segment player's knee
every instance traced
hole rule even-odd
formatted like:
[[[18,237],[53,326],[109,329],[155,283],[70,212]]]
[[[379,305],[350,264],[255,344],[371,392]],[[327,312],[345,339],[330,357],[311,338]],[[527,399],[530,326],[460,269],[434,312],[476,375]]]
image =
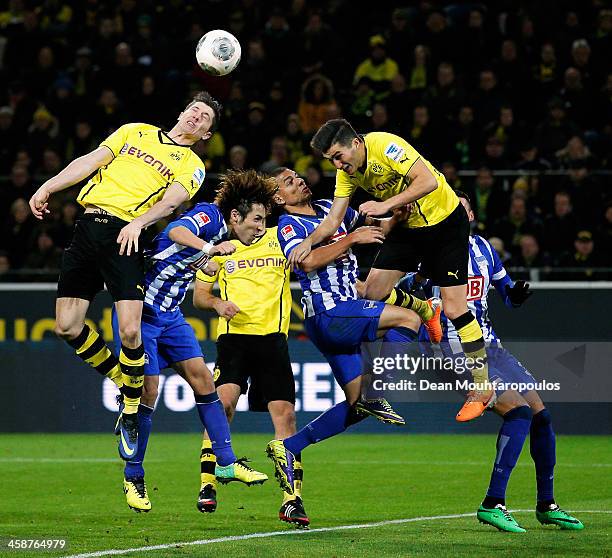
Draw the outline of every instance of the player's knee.
[[[391,292],[391,288],[387,288],[387,286],[376,282],[366,282],[363,287],[363,293],[362,297],[366,299],[373,300],[381,300],[387,296]]]
[[[121,327],[119,332],[122,343],[127,346],[134,347],[138,345],[140,341],[141,334],[139,325],[135,324],[130,324],[125,326]]]
[[[58,319],[55,324],[54,331],[57,336],[63,340],[70,341],[77,338],[83,328],[83,324],[74,324],[67,322],[62,321]]]
[[[419,316],[413,310],[409,310],[402,314],[401,324],[397,324],[401,327],[405,327],[413,331],[418,332],[421,325],[421,321]]]

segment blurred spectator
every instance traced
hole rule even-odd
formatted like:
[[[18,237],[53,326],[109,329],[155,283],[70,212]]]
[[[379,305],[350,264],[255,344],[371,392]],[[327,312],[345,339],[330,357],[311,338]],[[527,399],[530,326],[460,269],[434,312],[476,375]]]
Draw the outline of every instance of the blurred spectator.
[[[300,127],[300,120],[298,115],[292,112],[287,118],[285,136],[287,143],[287,147],[289,151],[289,158],[293,163],[303,156],[306,143],[304,136]]]
[[[510,103],[510,107],[514,106],[522,117],[525,109],[529,102],[524,94],[525,90],[530,89],[531,85],[528,73],[523,62],[519,57],[516,41],[510,39],[506,39],[501,43],[500,57],[495,64],[495,72],[499,79],[499,84],[505,101]]]
[[[40,106],[33,116],[32,122],[28,129],[27,142],[27,148],[36,163],[40,163],[42,159],[42,155],[43,151],[46,147],[56,145],[57,143],[59,131],[59,124],[56,118],[43,106]]]
[[[553,98],[548,104],[548,116],[536,127],[536,142],[543,157],[548,158],[552,158],[557,151],[563,148],[571,137],[578,134],[579,130],[576,124],[567,119],[565,108],[562,100],[558,98]]]
[[[518,254],[510,260],[509,265],[513,267],[534,268],[544,267],[549,264],[548,260],[542,255],[537,238],[531,234],[525,234],[520,237]]]
[[[566,192],[561,191],[556,193],[554,199],[554,206],[553,213],[547,216],[544,222],[543,237],[544,248],[549,252],[554,261],[558,261],[561,256],[570,249],[576,236],[577,226],[570,195]]]
[[[147,123],[159,126],[163,128],[169,127],[169,117],[168,112],[164,106],[164,101],[162,96],[157,89],[157,84],[154,76],[150,74],[146,74],[141,78],[140,89],[137,102],[133,106],[134,121]]]
[[[495,137],[500,140],[504,147],[504,154],[507,159],[507,168],[510,162],[518,160],[519,145],[525,133],[521,126],[516,122],[513,108],[508,105],[502,105],[497,118],[486,126],[483,134],[485,138]]]
[[[10,210],[10,215],[8,220],[5,224],[3,233],[0,239],[0,247],[7,251],[13,268],[21,268],[27,256],[31,245],[31,239],[34,228],[34,218],[33,218],[26,200],[22,198],[18,198],[11,203]]]
[[[35,236],[34,241],[34,246],[27,256],[24,263],[23,267],[28,269],[51,270],[59,269],[61,261],[62,253],[60,249],[54,243],[53,239],[45,229],[41,228]]]
[[[594,161],[590,150],[586,145],[581,137],[576,135],[570,138],[566,146],[555,153],[555,156],[559,167],[567,169],[570,168],[581,168],[579,167],[592,168],[594,165]]]
[[[75,201],[67,201],[61,208],[61,214],[58,222],[51,233],[55,243],[59,248],[64,249],[69,246],[73,236],[75,224],[80,211],[80,207]]]
[[[370,126],[368,127],[368,131],[374,131],[394,133],[398,133],[399,130],[395,123],[389,121],[388,113],[386,105],[382,103],[375,103],[372,109],[372,115],[370,121]]]
[[[0,220],[5,223],[9,213],[9,209],[14,200],[21,198],[29,200],[36,188],[32,183],[28,169],[25,165],[16,162],[12,167],[8,183],[0,189]]]
[[[428,107],[422,104],[414,107],[413,112],[412,125],[408,133],[407,140],[421,153],[427,153],[429,157],[435,165],[438,158],[440,138],[438,129],[432,124]]]
[[[496,184],[491,169],[484,167],[478,169],[475,181],[473,186],[466,191],[470,195],[472,207],[481,230],[490,230],[491,226],[507,211],[508,203],[508,195],[502,191],[501,186]]]
[[[498,170],[508,168],[509,164],[509,160],[506,154],[506,148],[502,140],[498,136],[494,135],[486,139],[483,156],[481,162],[481,164],[493,170]]]
[[[612,253],[612,199],[609,199],[604,206],[603,217],[601,220],[601,224],[598,230],[602,253],[607,254],[610,261]],[[611,261],[609,265],[612,265]]]
[[[354,75],[354,84],[358,84],[362,78],[367,77],[372,83],[375,90],[380,93],[388,90],[391,80],[400,72],[396,61],[388,57],[385,49],[386,41],[382,35],[374,35],[369,38],[370,53],[369,57],[359,64]]]
[[[91,123],[84,119],[78,118],[74,127],[74,133],[70,135],[66,145],[65,157],[63,158],[67,161],[70,161],[75,158],[86,154],[98,147],[99,141],[93,134]]]
[[[509,265],[509,261],[511,260],[511,254],[505,249],[504,242],[498,237],[491,237],[487,239],[491,245],[497,253],[503,265]]]
[[[291,162],[289,158],[289,152],[287,147],[287,143],[285,138],[281,136],[277,136],[272,139],[270,150],[270,158],[259,167],[260,172],[271,175],[276,168],[283,166],[290,166]]]
[[[301,45],[302,45],[301,53],[303,62],[302,71],[307,75],[333,69],[331,62],[333,58],[331,54],[334,52],[337,39],[337,34],[333,32],[332,28],[324,21],[322,13],[317,10],[313,10],[309,16],[306,24],[302,33]]]
[[[540,58],[533,70],[533,75],[535,87],[535,93],[536,103],[535,110],[530,111],[530,115],[534,115],[539,113],[539,109],[544,107],[546,102],[553,94],[559,84],[559,71],[554,44],[546,42],[541,46],[540,53]]]
[[[315,74],[307,79],[303,84],[301,98],[298,108],[301,129],[306,134],[313,134],[318,130],[320,126],[326,122],[329,108],[336,104],[332,82],[327,78],[320,74]]]
[[[266,107],[262,103],[256,102],[251,102],[248,108],[248,117],[247,124],[242,142],[249,154],[249,164],[258,167],[266,160],[269,153],[271,137],[271,133],[265,119]]]
[[[572,44],[571,53],[571,64],[580,74],[582,78],[582,84],[589,89],[600,84],[591,58],[591,48],[587,40],[583,38],[577,40]]]
[[[62,159],[56,150],[51,148],[43,150],[42,163],[40,170],[40,180],[43,182],[54,176],[62,170]]]
[[[467,21],[467,27],[462,34],[463,38],[462,50],[466,59],[465,66],[467,76],[472,79],[480,68],[484,65],[488,54],[489,40],[488,34],[485,28],[485,20],[482,12],[478,7],[470,10]]]
[[[473,168],[477,154],[478,131],[474,121],[474,112],[472,107],[468,105],[464,105],[459,110],[456,123],[449,135],[451,139],[451,151],[449,155],[460,167]]]
[[[479,77],[478,89],[473,96],[472,104],[476,109],[476,120],[481,126],[485,126],[495,119],[499,115],[499,111],[502,104],[502,96],[497,83],[497,77],[492,69],[485,69],[480,72]]]
[[[81,106],[87,102],[86,100],[92,96],[98,85],[100,79],[99,72],[99,67],[93,64],[92,57],[92,50],[85,46],[77,48],[76,52],[74,65],[68,69],[68,74],[74,86],[74,94],[80,101]]]
[[[229,151],[229,161],[228,168],[232,170],[243,170],[247,168],[247,158],[248,154],[247,149],[240,145],[234,145]]]
[[[391,14],[391,24],[385,35],[387,48],[389,54],[392,59],[396,60],[401,67],[402,72],[408,69],[406,66],[407,58],[405,55],[407,48],[412,42],[412,32],[409,20],[409,10],[406,8],[395,8]]]
[[[267,118],[271,127],[276,130],[281,130],[286,123],[286,116],[294,105],[287,99],[285,90],[279,81],[275,81],[270,85],[269,90],[268,97],[266,101],[267,114]]]
[[[563,84],[559,92],[559,97],[563,102],[569,118],[584,130],[588,129],[594,124],[593,101],[593,92],[584,87],[580,73],[576,68],[570,67],[564,73]]]
[[[569,252],[560,260],[560,267],[577,268],[583,268],[583,270],[577,270],[567,273],[559,274],[559,278],[567,280],[581,281],[600,280],[607,278],[607,273],[597,272],[593,268],[600,267],[607,263],[601,255],[595,251],[595,244],[592,232],[588,230],[580,230],[577,234],[574,243],[574,250]]]
[[[443,12],[438,10],[433,10],[426,16],[425,27],[421,35],[421,42],[429,47],[433,64],[436,68],[441,61],[448,61],[452,63],[458,55],[456,46],[457,44],[457,39],[448,24],[447,18]]]
[[[386,97],[385,102],[389,118],[394,124],[396,126],[400,128],[405,124],[406,117],[405,113],[411,98],[407,88],[406,81],[402,74],[397,74],[391,81],[389,95]]]
[[[455,164],[451,161],[444,161],[442,164],[440,169],[446,180],[449,185],[455,190],[463,190],[462,179],[458,176],[457,172],[457,168]]]
[[[431,73],[428,49],[423,45],[418,45],[414,47],[413,56],[413,62],[407,73],[407,85],[413,100],[418,100],[429,85],[431,81]]]
[[[371,110],[376,98],[376,95],[372,85],[372,81],[366,77],[362,77],[357,84],[353,91],[353,96],[350,107],[351,121],[353,125],[358,131],[367,125],[368,119],[371,114]]]
[[[450,120],[465,100],[465,96],[463,91],[456,82],[454,69],[451,63],[442,62],[438,67],[436,81],[427,91],[424,97],[424,101],[431,109],[434,114],[441,120]]]
[[[274,67],[268,60],[262,39],[255,38],[247,42],[246,56],[239,67],[243,90],[248,91],[250,99],[258,100],[263,99],[270,81],[270,68]]]
[[[514,165],[516,170],[537,171],[546,171],[551,169],[552,167],[551,163],[545,159],[539,157],[538,148],[533,140],[526,139],[523,143],[519,151],[519,161]]]
[[[101,92],[97,102],[96,108],[93,112],[93,121],[95,128],[95,133],[104,138],[121,126],[125,121],[125,114],[122,104],[118,98],[116,92],[110,88],[104,88]]]
[[[500,219],[494,224],[491,230],[494,236],[498,236],[503,240],[504,244],[511,252],[515,256],[518,254],[520,246],[520,238],[524,235],[529,234],[538,237],[539,229],[538,223],[528,216],[527,209],[527,205],[524,196],[514,194],[511,199],[507,216]]]

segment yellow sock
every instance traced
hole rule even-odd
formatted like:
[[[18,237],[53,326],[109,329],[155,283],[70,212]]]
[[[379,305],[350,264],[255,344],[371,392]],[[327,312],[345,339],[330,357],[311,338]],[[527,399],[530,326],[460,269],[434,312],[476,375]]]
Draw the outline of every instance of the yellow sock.
[[[427,321],[433,317],[434,312],[427,302],[416,297],[396,287],[395,287],[387,297],[383,299],[385,303],[403,307],[412,310],[418,314],[423,321]]]
[[[145,362],[144,353],[144,349],[142,344],[135,349],[129,348],[122,345],[119,360],[122,376],[122,384],[121,391],[124,397],[124,401],[125,407],[123,412],[126,414],[132,414],[137,413],[144,381],[144,366]]]
[[[76,355],[95,369],[99,373],[109,378],[120,388],[122,384],[121,372],[118,359],[111,351],[97,332],[85,324],[83,329],[77,338],[68,343],[75,349]]]
[[[479,389],[490,389],[487,360],[483,337],[481,329],[477,321],[471,313],[469,312],[452,321],[461,340],[463,350],[466,357],[473,359],[474,363],[471,369],[472,375],[475,383],[479,385]]]
[[[200,460],[201,464],[201,485],[213,485],[213,488],[216,489],[217,483],[215,474],[216,458],[215,454],[212,451],[212,445],[209,439],[203,439],[202,443]]]

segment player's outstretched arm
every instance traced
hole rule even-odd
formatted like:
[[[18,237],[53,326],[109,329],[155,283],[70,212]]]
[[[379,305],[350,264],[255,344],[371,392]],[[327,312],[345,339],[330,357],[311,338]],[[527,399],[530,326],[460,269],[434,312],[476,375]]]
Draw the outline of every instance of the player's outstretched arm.
[[[229,241],[222,242],[217,245],[214,245],[204,240],[195,234],[186,227],[181,225],[171,228],[168,234],[171,241],[184,246],[193,248],[199,251],[204,251],[208,256],[221,255],[228,255],[234,252],[236,248],[234,244]]]
[[[196,308],[203,310],[213,310],[221,317],[230,320],[240,311],[239,307],[231,301],[225,301],[218,297],[214,296],[212,292],[214,283],[200,280],[196,280],[194,290],[193,303]]]
[[[173,182],[168,188],[162,199],[156,203],[146,212],[121,229],[116,242],[120,245],[119,254],[122,255],[125,253],[129,256],[133,248],[136,253],[138,250],[138,239],[141,231],[148,226],[169,215],[181,204],[186,201],[189,197],[188,193],[182,185],[177,182]]]
[[[421,159],[417,159],[403,179],[409,183],[408,187],[398,194],[382,202],[370,201],[361,204],[359,208],[359,212],[370,216],[382,216],[397,208],[408,205],[413,202],[421,198],[435,190],[438,186],[437,179]]]
[[[350,198],[346,197],[335,197],[331,207],[329,213],[311,235],[294,248],[289,255],[288,260],[291,267],[294,268],[306,258],[311,251],[313,245],[317,244],[335,234],[343,220],[349,206]]]
[[[111,150],[105,146],[101,146],[89,153],[74,160],[56,175],[48,180],[34,193],[29,202],[30,207],[34,216],[39,219],[43,219],[44,215],[49,213],[48,206],[48,200],[51,194],[65,189],[78,183],[83,180],[103,166],[107,165],[113,160],[114,156]]]
[[[384,240],[383,230],[379,227],[364,226],[357,229],[342,239],[329,245],[320,247],[312,251],[302,262],[299,267],[307,273],[326,266],[345,254],[350,247],[357,244],[368,244],[375,243],[382,244]]]

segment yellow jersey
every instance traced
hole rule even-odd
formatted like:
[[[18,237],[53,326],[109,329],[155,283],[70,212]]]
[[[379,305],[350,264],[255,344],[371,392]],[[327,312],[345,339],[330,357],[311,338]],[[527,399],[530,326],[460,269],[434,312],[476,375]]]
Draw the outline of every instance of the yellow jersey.
[[[404,191],[411,184],[407,174],[418,159],[421,159],[436,178],[438,187],[430,193],[415,201],[409,218],[403,226],[413,228],[432,226],[442,221],[454,211],[459,203],[459,199],[446,181],[445,177],[430,162],[425,159],[407,142],[399,136],[384,132],[373,132],[365,135],[366,161],[364,172],[358,171],[352,176],[342,170],[337,170],[336,177],[335,197],[351,197],[359,186],[377,198],[384,201]]]
[[[264,335],[280,332],[288,335],[292,298],[290,288],[290,275],[286,260],[277,238],[277,226],[266,230],[265,234],[248,247],[237,240],[230,241],[237,247],[233,254],[225,256],[216,256],[212,259],[219,265],[218,273],[211,277],[199,270],[196,276],[197,280],[207,283],[219,283],[221,299],[233,302],[241,309],[229,322],[223,318],[218,319],[217,337],[226,333],[239,334]]]
[[[159,128],[148,124],[134,123],[123,125],[100,144],[110,149],[115,157],[108,165],[101,167],[80,191],[77,200],[84,207],[91,205],[97,206],[126,221],[130,221],[141,215],[162,198],[169,185],[174,182],[181,183],[191,199],[204,181],[205,167],[200,158],[191,150],[191,146],[178,144]]]

